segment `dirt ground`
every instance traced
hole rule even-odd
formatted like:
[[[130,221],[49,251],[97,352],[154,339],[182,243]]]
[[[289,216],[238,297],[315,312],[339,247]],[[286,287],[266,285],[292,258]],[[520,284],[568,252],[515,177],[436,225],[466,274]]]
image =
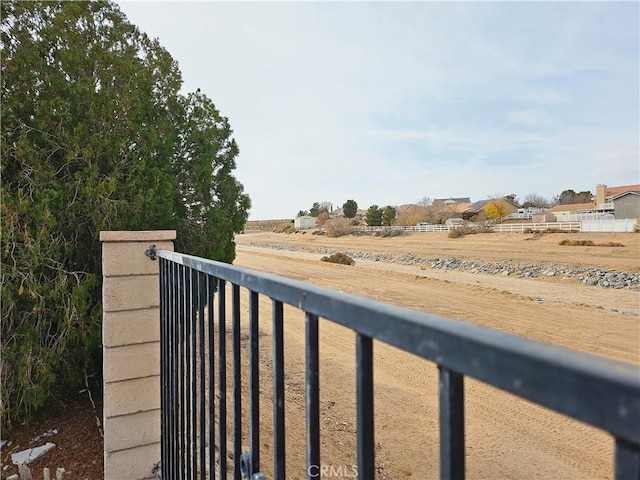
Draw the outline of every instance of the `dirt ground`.
[[[640,234],[483,234],[451,239],[445,234],[422,233],[392,238],[350,236],[334,239],[323,236],[248,232],[237,237],[237,265],[269,272],[402,306],[593,354],[640,365],[640,292],[636,289],[608,289],[583,285],[578,280],[561,278],[523,279],[360,260],[352,267],[321,262],[321,254],[300,251],[306,247],[394,254],[412,253],[418,256],[483,260],[511,260],[593,266],[625,272],[637,272],[640,268]],[[468,378],[465,382],[467,478],[498,478],[612,478],[613,441],[609,435]],[[436,366],[379,342],[374,345],[376,456],[378,478],[399,479],[430,479],[439,477],[438,384]],[[320,361],[322,445],[321,462],[326,468],[324,478],[346,478],[354,476],[352,466],[355,462],[355,420],[354,335],[350,330],[320,320]],[[288,478],[303,478],[305,474],[304,383],[304,320],[302,312],[285,306],[285,344],[287,443]],[[262,471],[271,475],[271,386],[270,301],[261,301],[261,407],[267,419],[262,428]],[[570,247],[557,245],[563,238],[623,243],[625,247]],[[266,243],[282,245],[282,249],[265,248]]]
[[[55,395],[51,408],[44,415],[35,417],[32,421],[17,428],[8,436],[2,439],[10,442],[0,451],[0,478],[4,479],[18,472],[18,468],[11,463],[11,454],[42,445],[47,442],[52,442],[57,446],[29,466],[33,480],[44,479],[43,470],[46,466],[50,471],[52,478],[56,478],[57,468],[65,468],[64,478],[68,480],[97,480],[103,478],[103,442],[101,426],[97,424],[97,419],[102,419],[102,394],[101,387],[93,379],[89,384],[92,394],[91,399],[86,390],[70,392],[63,395]]]
[[[357,260],[354,267],[320,262],[321,254],[305,252],[305,248],[323,248],[374,253],[413,254],[417,256],[491,261],[510,260],[532,263],[544,262],[598,267],[626,272],[640,272],[640,234],[488,234],[449,239],[446,234],[416,234],[393,238],[359,237],[330,238],[305,234],[246,233],[237,237],[237,265],[268,272],[570,348],[640,365],[640,291],[616,290],[583,285],[575,279],[552,278],[526,279],[441,270],[383,262]],[[465,382],[467,477],[486,479],[596,479],[612,477],[613,442],[609,435],[467,378]],[[430,479],[439,477],[438,386],[436,366],[387,345],[374,344],[377,479]],[[355,478],[355,418],[354,335],[350,330],[320,320],[321,443],[322,478]],[[57,401],[58,407],[45,418],[36,419],[6,439],[13,442],[1,450],[0,478],[15,472],[9,453],[35,445],[33,438],[55,428],[59,431],[49,439],[58,446],[33,466],[34,479],[42,478],[42,467],[66,467],[68,480],[103,478],[102,439],[94,417],[101,417],[102,404],[99,389],[92,384],[96,410],[85,392]],[[285,306],[286,431],[288,479],[305,478],[305,441],[304,318],[300,311]],[[271,303],[266,299],[260,299],[260,331],[261,411],[265,420],[261,427],[261,470],[272,478],[271,369]],[[564,238],[623,243],[623,248],[558,246]],[[243,293],[243,324],[247,324],[247,296]],[[244,425],[243,444],[248,445],[248,427]],[[255,245],[280,244],[280,250]],[[246,354],[247,331],[241,336]],[[244,392],[245,419],[248,394]]]

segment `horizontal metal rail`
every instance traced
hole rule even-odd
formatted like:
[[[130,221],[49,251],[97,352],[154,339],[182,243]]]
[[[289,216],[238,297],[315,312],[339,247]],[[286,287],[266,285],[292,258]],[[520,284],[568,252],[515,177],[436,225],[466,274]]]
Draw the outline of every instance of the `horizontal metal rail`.
[[[265,295],[274,302],[274,372],[275,386],[274,403],[276,478],[284,478],[284,421],[282,379],[282,304],[292,305],[305,312],[307,326],[307,454],[308,468],[320,461],[318,418],[318,346],[317,323],[319,316],[356,331],[357,458],[359,478],[370,480],[375,475],[373,427],[373,338],[436,363],[440,372],[441,475],[447,478],[462,478],[464,474],[464,376],[468,376],[611,433],[616,440],[615,473],[617,478],[638,478],[640,474],[640,374],[637,366],[589,355],[472,325],[402,308],[289,279],[179,253],[160,251],[156,254],[161,258],[161,278],[166,278],[162,270],[196,271],[234,286],[248,289],[251,293],[251,311],[257,310],[257,294]],[[258,443],[257,425],[252,425],[252,447]],[[252,397],[257,391],[257,371],[252,378]],[[181,465],[184,459],[169,457],[171,464]],[[170,367],[170,379],[183,379]],[[189,286],[190,275],[184,272],[182,282]],[[188,329],[179,331],[181,336],[192,334]],[[250,474],[258,472],[249,464]],[[176,351],[176,346],[170,346],[166,351]],[[168,331],[173,327],[165,326],[161,331]],[[182,303],[171,299],[170,305]],[[234,320],[234,340],[237,326]],[[259,420],[252,414],[252,422]],[[187,424],[187,435],[192,433]]]

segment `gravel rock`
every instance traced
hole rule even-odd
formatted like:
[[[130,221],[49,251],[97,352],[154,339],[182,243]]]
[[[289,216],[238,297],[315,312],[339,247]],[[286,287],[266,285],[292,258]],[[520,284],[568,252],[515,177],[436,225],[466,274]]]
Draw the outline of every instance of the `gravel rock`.
[[[576,280],[587,286],[597,286],[603,288],[628,289],[640,289],[640,273],[622,272],[601,269],[597,267],[585,267],[574,265],[523,263],[512,261],[501,261],[493,262],[466,260],[461,260],[454,257],[446,258],[430,258],[420,257],[411,252],[400,255],[374,253],[359,251],[348,251],[343,253],[355,259],[391,262],[405,265],[418,266],[448,271],[453,270],[465,271],[474,274],[501,275],[505,277],[512,276],[519,278],[561,277]],[[257,244],[251,242],[247,245],[263,248],[269,248],[279,250],[288,249],[292,251],[302,251],[324,255],[330,255],[341,251],[336,249],[295,246],[286,247],[278,244],[264,243]]]

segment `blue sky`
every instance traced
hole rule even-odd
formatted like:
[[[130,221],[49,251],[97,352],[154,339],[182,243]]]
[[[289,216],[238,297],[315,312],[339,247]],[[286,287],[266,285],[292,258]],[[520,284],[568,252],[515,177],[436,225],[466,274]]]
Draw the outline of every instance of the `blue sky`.
[[[470,196],[473,201],[496,195],[537,193],[550,198],[566,189],[593,191],[599,182],[612,186],[640,183],[640,26],[639,2],[381,2],[122,2],[118,3],[131,22],[152,37],[156,37],[179,63],[186,93],[200,88],[229,120],[240,148],[236,176],[252,199],[251,219],[291,218],[317,201],[330,201],[337,207],[354,198],[360,207],[410,204],[426,196],[433,198]]]

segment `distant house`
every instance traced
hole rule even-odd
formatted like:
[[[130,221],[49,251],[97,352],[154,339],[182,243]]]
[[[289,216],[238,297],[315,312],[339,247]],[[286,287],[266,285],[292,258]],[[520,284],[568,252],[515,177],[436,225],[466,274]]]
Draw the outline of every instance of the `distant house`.
[[[596,185],[596,195],[594,199],[596,208],[601,211],[613,210],[612,199],[615,197],[619,197],[623,194],[629,192],[640,192],[640,184],[611,187],[603,184]]]
[[[445,222],[446,225],[450,225],[455,226],[461,225],[464,223],[464,219],[459,217],[454,217],[447,219]]]
[[[315,228],[317,224],[315,217],[304,215],[306,216],[300,216],[294,219],[294,227],[299,230],[313,228]]]
[[[432,205],[433,207],[437,207],[441,205],[445,206],[449,205],[460,204],[471,204],[470,197],[450,197],[448,198],[434,199]]]
[[[531,217],[532,222],[535,223],[541,223],[552,222],[556,221],[556,218],[554,214],[548,211],[543,212],[535,214]]]
[[[640,184],[629,185],[613,187],[607,187],[604,183],[596,186],[596,196],[594,200],[597,210],[604,213],[608,212],[613,213],[616,219],[633,218],[640,218]]]
[[[557,205],[548,210],[548,212],[554,215],[556,221],[569,221],[574,220],[579,216],[584,216],[597,213],[594,202],[588,202],[590,203],[569,204]]]
[[[506,219],[523,219],[527,220],[531,219],[536,215],[542,214],[546,212],[547,208],[531,207],[526,208],[519,208],[516,212],[509,215]]]
[[[611,187],[602,184],[596,185],[596,194],[592,202],[586,203],[574,204],[556,205],[547,212],[554,214],[557,221],[581,220],[607,218],[623,219],[630,218],[632,219],[640,217],[640,184]]]
[[[433,214],[434,218],[441,222],[451,217],[458,218],[472,205],[469,197],[448,197],[450,198],[439,199],[435,199],[429,208]]]
[[[486,206],[490,204],[499,200],[505,204],[505,208],[507,215],[517,212],[520,207],[508,198],[501,198],[499,199],[488,199],[477,201],[473,203],[462,212],[462,217],[465,219],[469,219],[476,215],[484,212]]]
[[[640,191],[628,191],[609,198],[609,202],[614,203],[614,218],[619,219],[640,219]]]
[[[418,205],[414,204],[404,204],[397,207],[397,213],[399,214],[406,213],[410,213],[423,208]]]
[[[358,220],[359,221],[363,220],[366,216],[368,210],[360,209],[358,209],[354,218],[354,220]]]

